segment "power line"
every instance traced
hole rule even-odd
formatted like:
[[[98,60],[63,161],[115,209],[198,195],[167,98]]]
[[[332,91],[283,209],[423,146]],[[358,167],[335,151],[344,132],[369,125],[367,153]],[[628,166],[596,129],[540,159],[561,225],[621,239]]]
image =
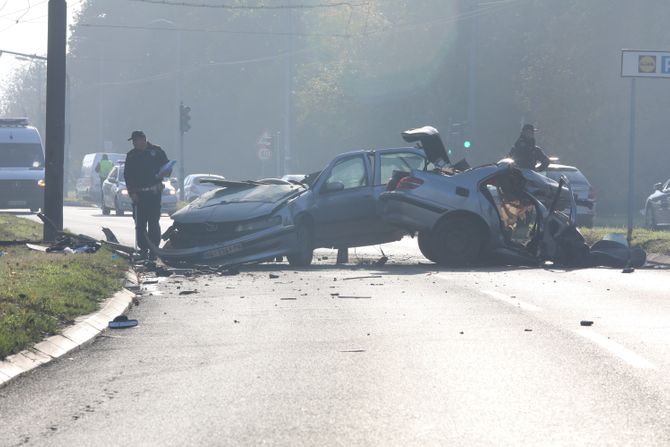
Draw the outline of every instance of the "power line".
[[[219,4],[210,4],[202,3],[198,4],[180,1],[154,0],[130,0],[136,2],[156,4],[171,6],[182,6],[202,8],[224,9],[237,10],[254,10],[261,9],[272,10],[295,9],[307,9],[330,8],[346,6],[350,8],[366,5],[367,3],[353,4],[349,2],[324,3],[316,4],[306,4],[292,5],[288,4],[280,5],[257,5],[253,6],[243,5]]]
[[[172,31],[197,32],[213,33],[236,34],[259,35],[265,35],[288,36],[288,35],[310,37],[337,37],[346,38],[351,36],[349,34],[327,33],[276,32],[266,31],[240,30],[228,30],[201,28],[178,28],[156,27],[126,25],[98,24],[83,23],[76,25],[81,27],[96,28],[127,29],[133,30]]]

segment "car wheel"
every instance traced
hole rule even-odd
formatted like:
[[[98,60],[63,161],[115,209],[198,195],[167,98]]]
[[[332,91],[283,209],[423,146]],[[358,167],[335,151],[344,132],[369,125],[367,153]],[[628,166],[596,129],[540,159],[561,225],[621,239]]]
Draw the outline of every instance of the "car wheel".
[[[434,247],[433,251],[438,264],[448,266],[465,266],[474,263],[479,257],[483,247],[484,237],[476,222],[471,218],[462,216],[458,216],[445,220],[438,224],[433,233]]]
[[[651,206],[647,206],[645,212],[645,224],[646,228],[653,230],[655,230],[658,228],[656,220],[655,212]]]
[[[417,240],[419,249],[424,257],[433,262],[438,263],[438,257],[436,253],[434,237],[432,232],[428,231],[423,231],[418,233]]]
[[[287,255],[288,262],[292,266],[302,267],[311,265],[314,247],[313,246],[313,230],[311,225],[307,223],[299,223],[296,230],[297,234],[297,252]]]
[[[118,202],[118,199],[115,198],[115,204],[114,202],[115,208],[115,214],[118,216],[122,216],[124,215],[124,211],[120,206]]]

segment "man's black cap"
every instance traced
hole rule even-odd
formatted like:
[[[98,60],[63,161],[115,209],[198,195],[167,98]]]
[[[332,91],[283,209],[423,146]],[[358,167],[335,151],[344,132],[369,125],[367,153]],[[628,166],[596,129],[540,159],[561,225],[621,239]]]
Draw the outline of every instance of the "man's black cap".
[[[538,130],[536,129],[535,129],[534,125],[530,124],[524,124],[522,128],[522,131],[526,131],[535,132]]]
[[[127,140],[130,141],[139,138],[145,138],[146,140],[146,136],[144,132],[140,130],[136,130],[132,132],[131,137]]]

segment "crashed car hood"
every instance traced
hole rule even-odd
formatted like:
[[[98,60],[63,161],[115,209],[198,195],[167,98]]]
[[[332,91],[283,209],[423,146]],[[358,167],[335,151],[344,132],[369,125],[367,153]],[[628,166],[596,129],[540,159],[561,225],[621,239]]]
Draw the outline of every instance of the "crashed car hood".
[[[305,191],[305,187],[294,185],[256,185],[243,188],[231,188],[219,189],[208,192],[171,216],[176,223],[230,222],[245,221],[254,219],[271,214],[278,207],[285,203],[291,198]]]

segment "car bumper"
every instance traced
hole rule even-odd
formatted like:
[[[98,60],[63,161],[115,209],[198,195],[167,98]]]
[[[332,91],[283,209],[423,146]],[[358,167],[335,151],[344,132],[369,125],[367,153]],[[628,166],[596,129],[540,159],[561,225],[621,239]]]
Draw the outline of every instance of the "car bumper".
[[[6,209],[21,208],[42,208],[44,199],[44,190],[36,186],[28,188],[15,189],[0,186],[0,208]]]
[[[152,252],[168,265],[209,265],[230,266],[264,261],[280,256],[284,256],[297,251],[297,233],[294,225],[288,226],[278,226],[247,235],[230,241],[184,249],[159,248],[150,244]]]
[[[448,210],[433,205],[427,204],[419,200],[401,193],[393,192],[386,192],[381,195],[379,200],[380,206],[380,212],[383,220],[393,225],[407,230],[411,232],[429,230],[441,215]]]

